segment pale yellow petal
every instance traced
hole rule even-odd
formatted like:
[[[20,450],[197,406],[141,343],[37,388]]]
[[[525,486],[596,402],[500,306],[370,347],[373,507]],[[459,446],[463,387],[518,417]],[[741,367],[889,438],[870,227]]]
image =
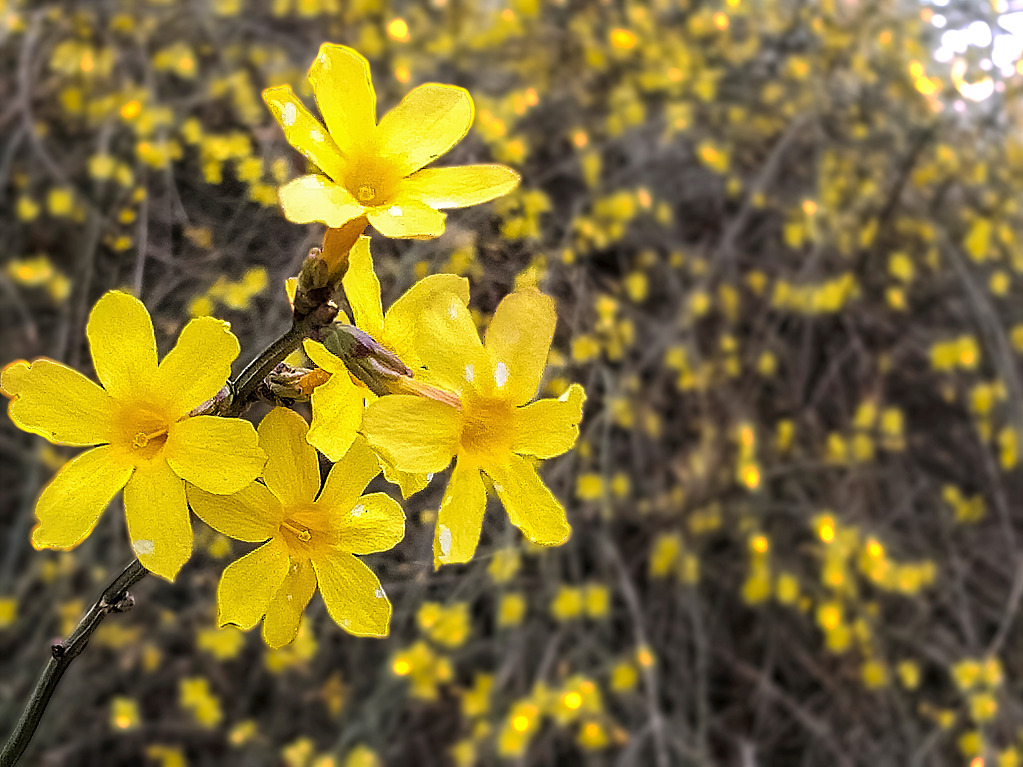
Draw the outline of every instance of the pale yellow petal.
[[[309,339],[305,339],[303,345],[305,352],[317,366],[331,373],[343,372],[347,374],[347,369],[343,361],[338,357],[329,351],[322,343]]]
[[[250,423],[241,419],[212,416],[198,416],[171,424],[163,455],[178,476],[202,489],[212,493],[225,494],[236,492],[248,485],[259,475],[266,461],[266,455],[259,447],[256,432]]]
[[[346,631],[356,636],[384,637],[389,633],[391,606],[375,574],[366,565],[351,554],[339,551],[312,559],[321,594],[331,618]]]
[[[367,209],[366,215],[371,224],[385,237],[400,239],[426,239],[438,237],[444,232],[446,215],[417,200],[409,198],[399,198],[388,205]]]
[[[567,540],[571,532],[564,507],[545,485],[527,459],[511,454],[504,462],[487,465],[484,469],[494,482],[494,487],[504,506],[512,523],[533,543],[546,546],[559,545]]]
[[[516,404],[524,404],[535,396],[545,370],[547,358],[557,319],[554,300],[534,289],[514,292],[505,297],[498,306],[486,334],[486,348],[492,355],[495,363],[494,374],[497,391]]]
[[[349,267],[342,280],[342,284],[353,313],[356,326],[381,341],[383,328],[383,316],[380,284],[374,270],[369,237],[360,237],[349,253]]]
[[[428,485],[431,478],[431,474],[420,474],[398,471],[383,456],[379,456],[380,464],[385,479],[390,483],[398,486],[404,499],[408,499],[412,495],[422,490]]]
[[[393,303],[384,316],[382,337],[380,340],[401,358],[405,364],[414,369],[419,366],[419,357],[416,351],[415,337],[419,331],[419,323],[422,316],[433,304],[447,300],[445,294],[453,294],[464,306],[469,304],[469,284],[467,279],[453,274],[437,274],[428,276],[418,281],[397,300]]]
[[[345,160],[336,144],[326,130],[299,99],[287,84],[264,89],[262,96],[266,104],[282,128],[287,141],[325,174],[335,181],[339,181],[343,178],[346,165]]]
[[[332,515],[339,517],[349,512],[355,505],[367,486],[380,472],[380,466],[376,455],[362,436],[356,438],[348,450],[331,469],[316,504],[331,511]]]
[[[345,188],[334,183],[324,175],[305,175],[297,178],[280,188],[278,194],[281,205],[287,219],[295,223],[321,222],[332,228],[338,228],[364,214],[364,209]]]
[[[264,417],[258,428],[259,444],[268,457],[263,472],[263,478],[266,485],[285,507],[295,506],[313,501],[320,489],[321,482],[318,457],[315,450],[306,440],[308,429],[306,422],[298,413],[283,407],[277,407]]]
[[[279,589],[289,571],[289,560],[287,547],[282,538],[273,539],[227,566],[224,571],[218,587],[217,597],[218,607],[218,627],[233,624],[244,630],[251,629],[266,613],[273,594]]]
[[[367,390],[355,384],[346,370],[331,374],[330,380],[315,389],[311,397],[313,417],[307,438],[308,442],[332,461],[339,461],[352,445],[362,422]]]
[[[124,489],[124,499],[129,537],[133,550],[144,567],[165,579],[173,581],[180,569],[189,558],[192,550],[193,535],[186,497],[184,482],[163,460],[138,466]]]
[[[376,97],[367,60],[355,50],[341,45],[324,43],[308,74],[319,109],[325,121],[331,137],[342,153],[351,156],[355,147],[361,144],[374,133],[376,125]]]
[[[487,202],[512,191],[520,182],[520,175],[506,166],[494,164],[475,165],[421,169],[403,181],[401,187],[401,195],[417,200],[434,209],[463,208]]]
[[[378,129],[378,143],[381,154],[398,159],[404,175],[409,175],[443,155],[465,136],[473,122],[474,110],[472,98],[465,89],[455,86],[430,83],[419,86],[407,94],[400,104],[382,117]]]
[[[0,386],[12,399],[8,410],[11,420],[22,430],[42,436],[53,443],[80,446],[93,445],[109,441],[112,436],[115,404],[111,396],[95,383],[73,369],[48,359],[37,359],[30,364],[21,360],[5,367],[0,377]]]
[[[466,305],[454,294],[438,294],[437,299],[424,308],[418,320],[418,327],[413,340],[422,368],[415,371],[416,378],[460,395],[467,387],[486,395],[493,387],[493,366],[481,343],[476,325]]]
[[[41,493],[35,511],[38,521],[32,532],[32,543],[37,548],[69,549],[79,544],[94,528],[100,516],[117,493],[125,486],[132,474],[134,467],[117,460],[114,450],[107,445],[83,452],[62,467]]]
[[[284,517],[284,511],[278,499],[261,483],[254,482],[236,493],[225,495],[209,493],[194,486],[188,486],[187,495],[190,506],[197,516],[213,529],[231,538],[242,541],[256,543],[265,541],[277,534]]]
[[[479,467],[461,455],[456,463],[438,513],[434,539],[434,567],[444,564],[469,562],[475,552],[481,532],[486,503],[486,493]]]
[[[119,400],[137,399],[139,394],[150,392],[157,369],[157,355],[153,325],[146,307],[136,298],[120,291],[110,291],[100,298],[90,313],[86,332],[97,377],[109,394]]]
[[[172,415],[179,418],[217,394],[231,375],[231,367],[240,352],[239,342],[230,330],[230,323],[211,317],[200,317],[190,321],[182,331],[175,345],[160,363],[154,379],[154,390],[167,400]]]
[[[286,577],[271,599],[264,620],[262,632],[264,640],[269,647],[276,649],[290,643],[297,635],[303,613],[316,589],[316,575],[309,560],[292,560]]]
[[[461,415],[455,408],[437,401],[409,395],[388,395],[370,404],[363,417],[363,432],[372,447],[399,470],[417,473],[436,473],[445,468],[457,451],[461,430]]]
[[[351,553],[361,555],[389,550],[403,539],[405,532],[405,515],[398,503],[384,493],[372,493],[360,497],[352,508],[340,513],[337,522],[340,534],[340,547]]]
[[[580,384],[573,384],[559,399],[543,399],[515,410],[513,425],[515,435],[512,449],[515,453],[532,455],[544,459],[563,454],[574,446],[578,437],[585,394]]]

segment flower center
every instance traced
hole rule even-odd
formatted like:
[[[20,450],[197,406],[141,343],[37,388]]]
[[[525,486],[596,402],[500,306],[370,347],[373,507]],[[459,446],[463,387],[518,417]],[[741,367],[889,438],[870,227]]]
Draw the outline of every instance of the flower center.
[[[129,453],[132,459],[149,461],[158,458],[167,441],[172,419],[160,412],[160,408],[143,405],[124,408],[117,419],[117,429],[118,437],[112,441]]]
[[[377,195],[376,189],[371,184],[364,184],[359,187],[356,195],[359,201],[364,204],[368,204],[373,202]]]
[[[461,445],[468,452],[478,455],[497,457],[510,451],[514,440],[513,417],[513,407],[504,399],[480,398],[471,395],[463,397],[463,427],[461,437]]]
[[[147,448],[152,440],[162,436],[166,436],[168,429],[166,426],[150,433],[138,432],[132,439],[132,446],[137,449]]]
[[[325,511],[310,502],[286,510],[286,516],[280,525],[280,530],[292,554],[301,557],[313,556],[318,550],[337,544],[339,540],[337,533]]]
[[[281,527],[290,532],[301,542],[308,542],[312,539],[312,534],[310,530],[291,524],[287,520],[281,523]]]

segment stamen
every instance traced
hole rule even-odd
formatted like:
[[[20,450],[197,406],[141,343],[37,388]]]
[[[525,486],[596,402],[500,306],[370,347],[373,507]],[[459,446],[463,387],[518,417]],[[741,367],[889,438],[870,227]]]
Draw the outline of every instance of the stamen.
[[[138,449],[145,448],[152,439],[167,434],[168,428],[164,427],[151,433],[138,432],[132,439],[132,446]]]
[[[359,187],[357,194],[359,201],[363,203],[370,203],[376,196],[376,190],[372,185],[364,184]]]
[[[281,526],[294,534],[301,542],[308,542],[311,538],[311,532],[307,529],[296,527],[285,521],[281,523]]]

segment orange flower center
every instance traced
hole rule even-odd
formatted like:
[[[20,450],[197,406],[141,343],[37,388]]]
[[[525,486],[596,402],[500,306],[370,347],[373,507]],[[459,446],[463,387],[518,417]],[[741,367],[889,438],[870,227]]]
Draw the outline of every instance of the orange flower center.
[[[461,437],[461,446],[468,452],[475,455],[487,457],[498,457],[511,451],[514,437],[513,420],[513,407],[507,400],[494,398],[482,398],[471,394],[463,393],[463,425]]]
[[[281,522],[280,530],[292,554],[301,557],[309,557],[322,548],[339,543],[339,538],[324,510],[311,503],[286,510],[285,519]]]
[[[370,207],[384,205],[393,197],[401,180],[400,175],[387,159],[376,156],[366,156],[356,161],[349,171],[345,180],[345,185],[348,190],[363,206]]]
[[[144,407],[126,408],[120,415],[117,426],[117,437],[113,442],[128,452],[133,458],[149,461],[158,457],[167,441],[170,420],[153,409]]]

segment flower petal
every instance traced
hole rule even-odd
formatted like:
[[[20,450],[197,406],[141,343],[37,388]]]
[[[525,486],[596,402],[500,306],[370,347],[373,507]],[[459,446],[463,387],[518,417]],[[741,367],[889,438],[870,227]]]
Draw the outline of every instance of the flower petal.
[[[300,176],[279,189],[278,196],[286,218],[295,223],[323,222],[329,227],[338,228],[364,214],[364,208],[345,188],[334,183],[326,176],[315,174]]]
[[[366,215],[371,224],[383,235],[390,238],[407,239],[426,239],[440,236],[444,232],[446,215],[417,200],[402,197],[397,199],[388,205],[368,209]]]
[[[370,237],[360,237],[349,253],[349,267],[342,280],[344,291],[351,307],[356,325],[379,340],[382,336],[383,324],[383,315],[380,283],[374,271],[372,256],[370,252]]]
[[[402,182],[400,194],[421,202],[434,209],[463,208],[489,201],[506,194],[517,187],[521,179],[518,173],[506,166],[495,164],[479,164],[475,165],[421,169]]]
[[[380,460],[380,464],[384,477],[388,482],[399,486],[403,498],[407,499],[412,495],[422,490],[428,485],[431,478],[430,474],[403,472],[396,469],[382,456],[378,456]]]
[[[164,460],[139,465],[123,491],[129,537],[132,547],[144,567],[167,580],[173,581],[181,567],[189,559],[192,550],[193,536],[186,498],[185,484]]]
[[[338,625],[353,635],[383,637],[389,633],[391,606],[375,574],[366,565],[351,554],[338,551],[312,559],[312,563],[315,570],[319,587],[329,614]]]
[[[125,486],[132,474],[133,466],[116,460],[113,448],[102,446],[82,453],[63,466],[41,493],[35,511],[38,522],[32,532],[32,543],[37,548],[72,549],[90,534],[102,513],[119,490]]]
[[[192,485],[187,488],[187,497],[193,511],[211,528],[231,538],[242,541],[256,543],[265,541],[277,534],[284,517],[284,512],[278,499],[261,483],[253,482],[240,491],[229,495],[220,495],[206,492]]]
[[[493,366],[480,341],[477,327],[466,305],[455,294],[442,294],[423,311],[418,319],[418,328],[413,339],[416,351],[423,369],[415,371],[416,378],[460,395],[467,386],[485,395],[493,385]]]
[[[368,61],[352,48],[324,42],[308,73],[319,108],[331,136],[342,154],[351,156],[353,148],[372,135],[376,127],[376,96],[372,83]]]
[[[445,153],[466,135],[473,122],[474,109],[472,98],[465,89],[455,86],[430,83],[419,86],[407,94],[400,104],[385,115],[379,123],[377,136],[380,154],[398,159],[405,177],[425,166]]]
[[[484,467],[485,472],[493,479],[495,488],[512,522],[533,543],[548,546],[559,545],[567,540],[571,532],[564,508],[542,481],[530,463],[522,457],[512,455],[505,461]]]
[[[469,301],[469,284],[467,279],[453,274],[437,274],[428,276],[417,282],[391,305],[384,317],[381,341],[400,357],[410,368],[417,368],[420,363],[414,339],[419,330],[419,320],[432,304],[445,300],[444,294],[451,293],[465,306]]]
[[[388,395],[370,404],[363,417],[363,431],[370,445],[398,470],[419,473],[439,472],[445,468],[456,453],[461,430],[461,416],[455,408],[437,401],[410,395]]]
[[[549,398],[515,409],[513,416],[514,441],[512,447],[513,452],[531,455],[544,459],[563,454],[573,447],[578,437],[583,405],[586,399],[585,392],[579,384],[572,384],[566,392],[558,399]]]
[[[260,448],[255,430],[249,422],[239,419],[214,416],[197,416],[171,424],[163,455],[177,475],[202,489],[212,493],[225,494],[237,492],[252,482],[259,475],[268,457]]]
[[[498,306],[486,334],[486,349],[494,355],[496,388],[517,405],[526,403],[535,396],[543,375],[557,319],[554,300],[536,290],[531,289],[514,292],[505,297]]]
[[[305,352],[316,365],[330,373],[347,372],[347,368],[342,360],[327,349],[322,343],[309,339],[304,339],[303,344]]]
[[[292,560],[286,577],[271,599],[264,620],[262,632],[264,640],[269,647],[276,649],[290,643],[297,636],[302,615],[316,589],[317,582],[315,573],[309,560]]]
[[[339,461],[352,445],[362,421],[367,390],[355,385],[346,369],[332,374],[329,381],[315,388],[311,397],[313,413],[312,423],[307,436],[308,442],[332,461]]]
[[[475,552],[480,536],[486,504],[486,492],[478,466],[461,455],[456,463],[438,513],[434,539],[434,567],[444,564],[469,562]]]
[[[286,578],[290,566],[287,546],[282,538],[276,537],[265,544],[243,556],[225,568],[217,590],[218,614],[218,627],[233,624],[244,630],[250,629],[266,614],[272,597]]]
[[[372,493],[360,497],[355,505],[349,510],[341,514],[338,522],[341,538],[341,547],[351,553],[361,555],[389,550],[403,539],[405,532],[405,514],[397,502],[384,493]]]
[[[359,437],[353,443],[350,448],[329,472],[322,491],[316,501],[317,505],[330,510],[338,517],[345,515],[358,501],[366,487],[381,471],[377,457],[364,438]]]
[[[9,417],[22,430],[39,435],[54,443],[79,446],[93,445],[110,441],[116,404],[111,396],[95,383],[73,369],[48,359],[37,359],[30,364],[21,360],[5,367],[0,375],[0,389],[13,398],[9,405]]]
[[[230,323],[211,317],[201,317],[192,320],[184,327],[175,345],[160,363],[154,379],[154,390],[169,398],[170,409],[175,417],[184,415],[217,394],[231,375],[231,366],[241,350],[239,342],[230,330]]]
[[[86,332],[97,377],[110,395],[116,399],[137,399],[140,392],[149,392],[157,369],[157,356],[154,331],[150,316],[144,305],[137,298],[119,291],[110,291],[100,298],[90,313]]]
[[[289,85],[281,85],[265,89],[262,94],[264,100],[274,117],[282,127],[286,140],[318,168],[333,180],[343,179],[346,163],[339,149],[324,127],[297,97]]]
[[[320,489],[320,471],[316,450],[305,440],[309,428],[302,416],[288,408],[277,407],[264,417],[258,428],[259,445],[268,457],[263,472],[264,483],[286,508],[313,501]]]

